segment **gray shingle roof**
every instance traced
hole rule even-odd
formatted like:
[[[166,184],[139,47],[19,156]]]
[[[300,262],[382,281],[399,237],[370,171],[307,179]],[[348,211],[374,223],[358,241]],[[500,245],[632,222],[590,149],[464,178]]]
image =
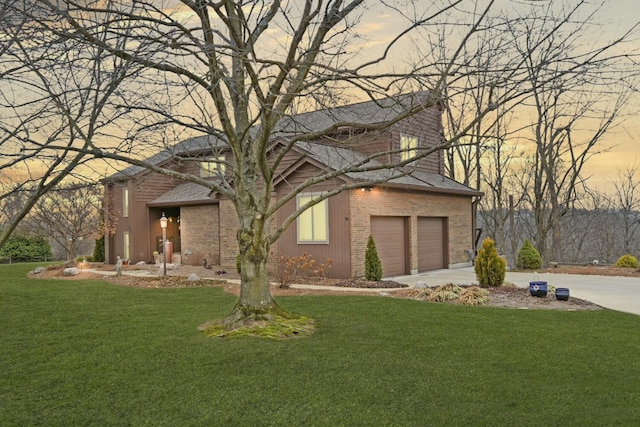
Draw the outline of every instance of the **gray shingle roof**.
[[[209,135],[204,135],[196,137],[190,138],[179,142],[172,146],[153,155],[145,160],[149,163],[155,165],[159,165],[167,161],[176,156],[185,155],[189,153],[203,152],[209,150],[217,148],[224,147],[225,143],[216,137]],[[138,166],[132,165],[123,170],[109,176],[106,180],[123,180],[128,179],[146,170],[146,168]]]
[[[326,129],[335,124],[343,122],[357,124],[375,124],[389,121],[406,111],[419,105],[423,105],[428,92],[418,92],[410,94],[406,94],[374,101],[367,101],[334,108],[319,110],[285,117],[280,123],[277,130],[273,133],[273,137],[284,137],[319,131]]]
[[[278,125],[277,129],[272,133],[272,138],[285,138],[311,132],[320,131],[329,127],[335,123],[342,122],[373,124],[390,120],[408,109],[422,104],[427,92],[410,93],[375,101],[369,101],[328,109],[324,109],[285,117]],[[175,156],[192,152],[203,151],[213,148],[220,148],[225,146],[225,142],[211,135],[204,135],[187,139],[163,150],[144,160],[154,165],[159,165]],[[123,180],[129,178],[147,170],[139,166],[130,166],[125,169],[109,176],[106,180]],[[257,132],[259,128],[255,127],[252,131]]]
[[[374,101],[369,101],[294,115],[284,118],[272,134],[273,138],[285,138],[304,133],[320,131],[340,122],[373,124],[388,121],[407,110],[422,104],[428,94],[423,91]],[[372,171],[347,173],[347,177],[356,181],[388,181],[388,185],[419,187],[470,194],[480,194],[479,192],[450,179],[438,174],[415,170],[408,176],[393,178],[398,172],[393,169],[381,169]],[[331,169],[337,170],[365,161],[365,155],[350,149],[308,142],[297,142],[297,146],[307,153],[309,157]],[[204,135],[182,141],[146,159],[150,163],[159,165],[175,156],[223,147],[226,142],[209,135]],[[151,204],[179,203],[205,201],[211,201],[209,189],[193,183],[180,185],[154,200]],[[143,167],[132,166],[110,176],[109,180],[127,179],[144,171]],[[365,165],[382,168],[383,164],[370,159]]]
[[[442,175],[415,169],[409,175],[398,177],[399,170],[394,168],[385,169],[383,164],[375,160],[368,160],[364,154],[346,148],[307,142],[300,142],[296,145],[305,151],[312,159],[332,169],[337,170],[357,164],[361,164],[365,167],[380,168],[375,170],[360,172],[349,172],[345,175],[354,181],[371,182],[386,181],[388,185],[399,186],[407,186],[435,190],[462,193],[467,193],[471,195],[480,194],[479,192]]]
[[[151,206],[156,206],[182,204],[189,203],[208,202],[212,202],[215,200],[210,196],[212,191],[211,189],[195,183],[188,182],[177,186],[147,204]]]

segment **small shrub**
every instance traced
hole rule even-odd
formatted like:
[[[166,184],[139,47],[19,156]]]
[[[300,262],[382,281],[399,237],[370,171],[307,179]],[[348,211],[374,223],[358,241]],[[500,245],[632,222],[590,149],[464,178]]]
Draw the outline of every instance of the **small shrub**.
[[[531,243],[527,238],[524,243],[519,252],[518,255],[516,266],[519,269],[538,269],[542,267],[542,258],[539,252]]]
[[[616,267],[621,268],[639,268],[639,266],[638,259],[634,256],[627,254],[622,256],[617,260],[617,261],[615,265]]]
[[[96,262],[104,262],[105,260],[105,239],[104,235],[97,239],[96,238],[93,255],[93,260]]]
[[[428,297],[428,300],[434,302],[444,302],[449,301],[456,300],[461,289],[460,287],[454,284],[448,284],[437,287]]]
[[[378,255],[376,246],[372,235],[369,235],[365,255],[365,279],[369,281],[378,281],[382,278],[383,272],[381,262]]]
[[[310,280],[326,279],[326,271],[332,267],[332,259],[327,259],[325,264],[319,264],[307,254],[305,253],[301,255],[292,257],[281,254],[277,254],[274,274],[280,288],[289,288],[294,281],[306,282]]]
[[[427,298],[433,292],[433,288],[423,288],[421,289],[417,289],[411,290],[408,294],[409,298],[420,299]]]
[[[506,273],[506,261],[499,256],[494,241],[490,238],[486,238],[483,242],[482,248],[478,251],[478,255],[476,259],[474,269],[475,269],[476,277],[479,282],[481,287],[490,287],[501,286],[504,281]]]
[[[485,304],[489,299],[489,292],[485,289],[480,288],[476,286],[472,286],[465,289],[461,291],[459,295],[458,300],[461,304],[466,305],[476,306]]]
[[[38,260],[42,258],[51,258],[52,256],[51,247],[49,242],[46,238],[36,236],[32,237],[15,235],[11,235],[8,239],[5,244],[0,250],[0,258],[10,258],[14,261],[25,261]]]

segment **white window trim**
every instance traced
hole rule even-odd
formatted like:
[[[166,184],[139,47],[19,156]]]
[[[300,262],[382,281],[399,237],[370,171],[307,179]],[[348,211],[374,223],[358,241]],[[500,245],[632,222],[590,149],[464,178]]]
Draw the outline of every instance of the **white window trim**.
[[[406,161],[416,157],[417,153],[418,143],[418,138],[413,135],[401,133],[400,136],[400,147],[401,151],[400,156],[401,161]]]
[[[213,157],[209,157],[200,162],[200,178],[209,178],[219,176],[223,176],[226,171],[226,157],[223,155]]]
[[[124,187],[123,192],[123,217],[128,217],[129,215],[129,189]]]
[[[123,250],[123,259],[125,260],[129,260],[130,256],[130,234],[128,231],[124,231],[126,232],[123,232],[123,245],[124,243]]]
[[[329,218],[328,199],[324,199],[317,204],[306,210],[298,216],[296,224],[297,242],[299,244],[329,244]],[[317,229],[314,226],[315,222],[321,220],[314,220],[313,216],[317,209],[324,209],[324,232],[326,237],[323,239],[316,239],[313,235]],[[312,239],[301,239],[301,222],[302,216],[311,215],[311,225]],[[312,192],[310,193],[302,193],[297,195],[296,200],[296,209],[299,209],[305,202],[301,204],[301,198],[313,198],[322,196],[323,193],[319,192]]]

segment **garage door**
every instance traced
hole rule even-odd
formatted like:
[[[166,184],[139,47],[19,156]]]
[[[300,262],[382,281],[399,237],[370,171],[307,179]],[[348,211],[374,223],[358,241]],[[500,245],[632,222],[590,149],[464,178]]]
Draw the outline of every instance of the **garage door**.
[[[404,217],[397,217],[377,216],[371,218],[371,233],[375,241],[378,254],[382,264],[383,274],[386,277],[402,275],[407,274],[407,256],[406,221]]]
[[[446,252],[447,248],[445,227],[446,219],[438,217],[418,217],[418,268],[419,272],[429,271],[446,268],[447,264]]]

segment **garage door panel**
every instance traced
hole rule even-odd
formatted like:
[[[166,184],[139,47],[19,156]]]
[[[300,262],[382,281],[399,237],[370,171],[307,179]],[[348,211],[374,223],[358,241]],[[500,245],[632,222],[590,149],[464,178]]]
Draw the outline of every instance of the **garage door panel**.
[[[381,261],[384,276],[394,276],[406,274],[406,265],[407,251],[405,217],[388,217],[378,216],[376,217],[371,217],[371,233],[375,241],[379,257]]]
[[[420,272],[429,271],[446,268],[446,250],[447,246],[446,241],[446,218],[436,217],[418,217],[418,231],[417,235],[418,245],[418,269]]]

